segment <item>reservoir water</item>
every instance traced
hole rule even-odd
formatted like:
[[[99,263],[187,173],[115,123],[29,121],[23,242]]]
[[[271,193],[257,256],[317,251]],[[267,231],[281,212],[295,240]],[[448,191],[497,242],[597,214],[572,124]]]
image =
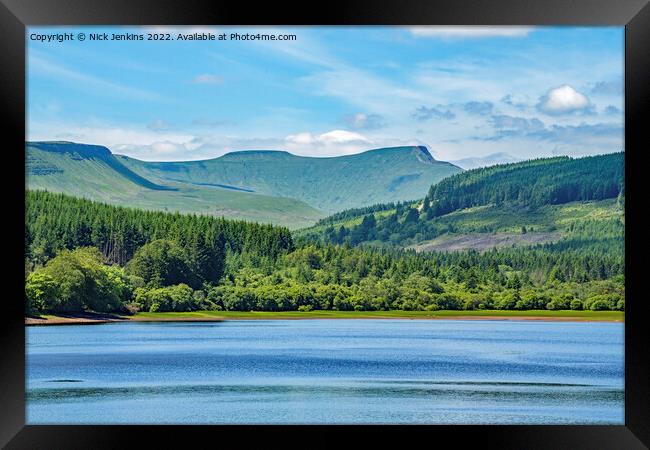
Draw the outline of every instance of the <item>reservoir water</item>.
[[[450,320],[325,319],[321,320],[261,320],[202,323],[115,323],[99,325],[27,327],[27,423],[32,424],[230,424],[257,423],[292,424],[320,423],[525,424],[624,424],[624,338],[623,323]]]

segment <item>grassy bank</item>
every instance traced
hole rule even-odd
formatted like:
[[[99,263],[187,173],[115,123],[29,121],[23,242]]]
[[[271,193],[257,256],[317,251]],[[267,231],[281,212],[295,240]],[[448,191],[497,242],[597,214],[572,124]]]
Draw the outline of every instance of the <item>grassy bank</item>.
[[[624,313],[616,311],[555,311],[541,310],[519,311],[490,310],[474,311],[346,311],[326,310],[305,312],[291,311],[279,312],[257,311],[212,311],[181,313],[139,313],[133,316],[133,320],[144,319],[150,320],[157,318],[182,318],[195,319],[200,317],[209,318],[222,318],[226,320],[252,320],[259,319],[263,320],[282,319],[351,319],[374,318],[409,319],[511,319],[534,320],[606,321],[624,321]]]
[[[553,321],[603,321],[620,322],[624,321],[624,313],[617,311],[555,311],[541,310],[519,311],[492,310],[470,311],[328,311],[299,312],[295,311],[277,312],[247,311],[215,311],[138,313],[133,316],[106,315],[97,317],[81,316],[65,316],[43,315],[38,318],[29,318],[25,320],[28,325],[82,324],[127,321],[146,321],[150,322],[183,321],[260,320],[302,319],[436,319],[491,320],[530,320]]]

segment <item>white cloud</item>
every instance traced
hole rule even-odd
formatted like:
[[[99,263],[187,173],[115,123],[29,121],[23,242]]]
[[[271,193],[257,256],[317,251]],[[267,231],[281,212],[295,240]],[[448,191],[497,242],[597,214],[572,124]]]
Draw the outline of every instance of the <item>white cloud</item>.
[[[585,112],[592,108],[591,103],[587,97],[568,85],[563,85],[559,87],[552,89],[545,95],[541,97],[537,106],[540,111],[550,115],[570,113],[581,111]]]
[[[500,37],[525,37],[534,29],[531,27],[505,26],[416,26],[409,28],[410,33],[416,37],[451,39],[481,38]]]
[[[333,144],[337,144],[363,142],[371,142],[365,137],[358,133],[342,130],[333,130],[326,133],[313,135],[315,134],[306,132],[289,135],[285,138],[286,143],[293,144],[314,146]]]
[[[285,138],[282,144],[282,148],[292,153],[304,156],[327,157],[355,154],[373,149],[390,147],[424,145],[429,145],[418,139],[400,139],[383,137],[371,138],[358,133],[342,130],[334,130],[320,134],[315,134],[306,132],[289,135]]]
[[[324,142],[329,143],[339,143],[360,141],[365,142],[369,142],[369,140],[359,133],[342,130],[334,130],[318,136],[318,138]]]
[[[193,78],[192,82],[198,84],[221,84],[223,81],[221,77],[211,74],[199,74]]]
[[[172,154],[180,151],[185,149],[186,146],[167,141],[157,142],[151,144],[151,147],[156,154],[159,155]]]

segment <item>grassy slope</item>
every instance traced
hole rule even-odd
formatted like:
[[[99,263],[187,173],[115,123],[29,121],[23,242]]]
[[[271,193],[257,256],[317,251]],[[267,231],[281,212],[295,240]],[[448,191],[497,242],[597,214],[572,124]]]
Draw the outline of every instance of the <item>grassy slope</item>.
[[[503,237],[523,240],[516,245],[530,245],[546,242],[554,242],[568,236],[567,228],[571,223],[589,220],[605,220],[623,216],[623,211],[618,207],[615,199],[590,202],[573,202],[560,205],[549,205],[533,210],[523,210],[518,208],[508,207],[498,208],[494,206],[477,207],[453,212],[438,219],[440,223],[453,224],[456,233],[444,235],[430,241],[424,241],[410,247],[420,250],[444,250],[449,244],[446,240],[456,238],[461,236],[474,237],[483,235],[483,239],[477,240],[473,239],[463,248],[474,248],[481,250],[495,246],[510,245],[509,240],[501,244],[491,245],[492,239],[498,240]],[[527,235],[521,235],[522,226],[527,229]],[[481,233],[486,227],[493,231],[486,233]]]
[[[434,160],[427,151],[417,147],[400,147],[372,150],[359,154],[340,157],[322,158],[299,157],[285,152],[254,151],[234,152],[212,160],[185,162],[145,162],[118,155],[119,160],[136,172],[149,179],[161,182],[176,181],[219,184],[252,190],[258,193],[299,199],[320,210],[330,212],[384,202],[408,200],[424,196],[431,184],[449,175],[459,173],[461,169],[449,163]]]
[[[460,236],[479,233],[491,234],[495,233],[508,233],[519,234],[524,226],[529,233],[546,233],[556,238],[558,234],[562,238],[566,233],[567,228],[573,221],[590,220],[604,220],[622,216],[622,212],[617,206],[615,198],[601,201],[587,202],[573,202],[560,205],[550,205],[533,210],[511,207],[484,206],[464,209],[437,218],[436,222],[452,225],[455,229],[454,233],[441,236],[432,241],[425,241],[417,244],[442,242]],[[307,236],[321,233],[328,225],[321,225],[297,231],[297,236]],[[361,222],[362,217],[356,217],[333,223],[333,227],[356,225]],[[392,214],[395,210],[386,210],[374,214],[379,222],[384,216]],[[485,233],[485,228],[490,229],[489,233]]]
[[[27,145],[28,160],[27,187],[31,189],[43,189],[54,192],[60,192],[118,205],[135,207],[143,209],[173,211],[207,214],[260,222],[268,222],[295,228],[311,224],[324,214],[302,202],[296,200],[209,187],[196,186],[179,183],[152,183],[129,170],[111,155],[105,157],[94,155],[90,157],[81,157],[59,152],[46,151]]]
[[[588,220],[604,220],[622,216],[622,211],[617,207],[615,198],[601,201],[587,202],[573,202],[560,205],[549,205],[533,210],[510,207],[499,208],[494,206],[475,207],[453,212],[437,219],[439,223],[452,224],[456,230],[454,235],[462,235],[472,233],[479,233],[487,229],[492,233],[505,233],[520,234],[523,226],[528,232],[552,235],[562,237],[566,236],[566,229],[572,222]]]
[[[531,210],[510,207],[498,208],[494,206],[475,207],[453,212],[437,219],[442,223],[452,223],[456,226],[459,233],[480,231],[483,227],[488,227],[500,232],[519,232],[523,226],[532,231],[544,231],[563,230],[572,222],[578,220],[602,220],[614,218],[620,216],[621,212],[616,205],[616,199],[609,199],[600,201],[586,202],[574,202],[558,205],[550,205]]]

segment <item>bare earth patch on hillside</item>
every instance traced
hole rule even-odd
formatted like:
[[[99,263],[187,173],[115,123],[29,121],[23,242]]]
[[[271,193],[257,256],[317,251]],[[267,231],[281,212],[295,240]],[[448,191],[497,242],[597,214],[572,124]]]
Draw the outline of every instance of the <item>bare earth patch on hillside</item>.
[[[560,232],[530,232],[525,234],[517,233],[473,233],[461,235],[445,235],[430,241],[408,247],[414,249],[418,252],[425,251],[435,251],[446,252],[471,249],[482,251],[488,250],[497,247],[505,247],[514,245],[521,246],[525,246],[558,241],[561,237]]]

